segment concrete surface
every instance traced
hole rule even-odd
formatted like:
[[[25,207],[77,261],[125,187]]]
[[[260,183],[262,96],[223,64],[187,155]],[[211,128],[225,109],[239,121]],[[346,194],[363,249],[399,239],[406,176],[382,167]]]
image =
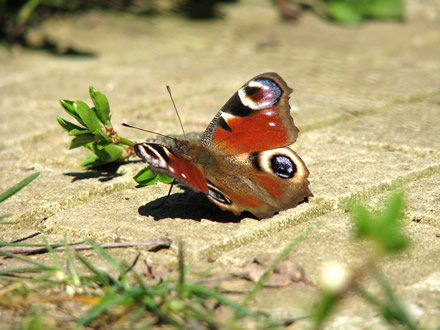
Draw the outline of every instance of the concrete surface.
[[[210,272],[215,275],[237,271],[247,259],[269,252],[278,252],[307,227],[320,223],[319,228],[291,255],[305,270],[308,279],[317,284],[322,263],[332,260],[351,265],[362,261],[364,247],[350,241],[352,226],[344,207],[348,198],[361,198],[374,207],[379,205],[393,186],[400,185],[407,192],[406,229],[411,240],[411,248],[401,256],[384,260],[381,267],[423,328],[432,328],[440,324],[440,154],[440,20],[437,1],[408,1],[407,21],[403,23],[370,22],[358,27],[339,27],[307,14],[296,24],[281,23],[275,9],[266,1],[246,1],[222,8],[226,18],[208,22],[192,22],[173,17],[148,19],[92,12],[83,16],[51,20],[38,30],[66,44],[97,52],[93,58],[57,57],[45,53],[14,48],[11,52],[0,48],[0,192],[37,170],[42,176],[16,195],[1,204],[0,213],[11,213],[15,225],[1,225],[0,241],[12,241],[38,231],[57,242],[66,231],[72,241],[87,237],[103,242],[147,240],[166,236],[173,239],[173,248],[155,253],[143,251],[142,257],[172,265],[175,260],[177,241],[184,238],[188,260],[196,270]],[[63,98],[90,102],[88,88],[90,84],[108,96],[113,114],[113,123],[121,135],[141,142],[146,134],[120,127],[122,121],[167,134],[179,134],[180,129],[165,88],[170,83],[186,131],[203,131],[216,112],[241,85],[255,75],[267,71],[277,71],[295,91],[291,99],[295,121],[301,132],[293,147],[304,160],[310,171],[311,189],[316,196],[311,202],[260,221],[250,218],[235,217],[220,211],[201,196],[176,188],[164,207],[153,209],[167,195],[168,185],[136,188],[132,176],[143,166],[139,161],[122,164],[115,174],[81,170],[78,163],[88,154],[86,150],[67,150],[70,139],[56,123],[56,115],[69,119],[57,102]],[[297,284],[281,289],[263,289],[254,305],[281,316],[301,316],[316,297],[317,288]],[[353,297],[340,308],[327,328],[388,328],[369,307]],[[138,250],[111,251],[118,258],[133,259]],[[1,268],[10,267],[14,261],[0,260]],[[305,322],[294,327],[308,326]]]

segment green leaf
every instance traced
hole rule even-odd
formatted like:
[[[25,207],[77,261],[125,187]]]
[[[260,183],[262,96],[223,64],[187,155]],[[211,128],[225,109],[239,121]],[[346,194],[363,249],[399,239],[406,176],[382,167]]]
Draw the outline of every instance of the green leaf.
[[[95,106],[95,110],[100,121],[107,126],[111,126],[111,115],[109,103],[107,98],[105,95],[98,91],[92,86],[91,85],[89,89],[90,95]]]
[[[90,133],[90,131],[88,129],[81,127],[62,118],[58,116],[57,119],[58,122],[63,129],[67,131],[69,135],[74,136],[75,136],[83,134]]]
[[[74,105],[75,102],[68,100],[60,100],[60,102],[62,106],[68,114],[75,118],[81,125],[86,126],[76,111]]]
[[[71,142],[68,150],[80,147],[91,142],[94,142],[95,140],[95,136],[92,134],[83,134],[75,137]]]
[[[169,184],[173,182],[174,182],[175,179],[172,177],[171,177],[164,173],[159,173],[158,176],[159,181],[163,183]]]
[[[389,19],[394,20],[399,20],[403,19],[404,13],[404,5],[402,0],[369,0],[365,2],[364,11],[364,15],[372,18],[385,20]]]
[[[21,181],[17,184],[10,188],[5,192],[0,195],[0,202],[4,201],[5,200],[13,195],[29,184],[34,180],[40,175],[40,172],[37,172],[33,174]]]
[[[153,184],[159,179],[159,175],[155,173],[153,173],[150,166],[146,166],[137,173],[133,178],[138,184],[147,186]]]
[[[82,161],[80,165],[82,167],[90,168],[91,167],[98,167],[106,164],[107,163],[100,160],[99,160],[98,156],[94,154],[91,154]]]
[[[137,173],[133,178],[138,184],[146,186],[154,184],[158,180],[163,183],[169,184],[173,182],[174,182],[175,179],[163,173],[153,173],[153,172],[150,166],[146,166]]]
[[[358,5],[357,5],[351,1],[343,0],[334,0],[329,3],[327,10],[328,9],[329,16],[340,23],[345,24],[359,24],[362,20],[362,14]]]
[[[98,156],[99,160],[105,163],[110,163],[119,159],[123,152],[123,150],[113,145],[109,145],[102,147],[97,144],[98,143],[93,143],[91,146],[94,153]]]
[[[105,157],[101,158],[96,154],[92,154],[87,157],[81,162],[80,166],[86,168],[96,168],[107,164],[119,159],[119,157],[121,153],[122,155],[122,150],[113,145],[109,145],[102,149],[104,150],[99,150],[100,156],[104,155]],[[117,148],[116,149],[116,151],[112,150],[111,149],[109,154],[107,147],[113,147],[109,149]],[[112,160],[111,154],[114,157],[118,155],[119,153],[119,156],[115,158],[117,159]],[[90,146],[91,145],[86,145],[86,147]]]
[[[112,144],[113,141],[111,137],[110,138],[107,134],[100,132],[102,131],[95,131],[95,134],[99,140],[101,145],[105,145]]]
[[[98,118],[96,114],[87,104],[82,101],[77,101],[73,103],[73,104],[75,112],[77,113],[86,127],[92,132],[94,132],[101,129],[101,126],[98,120]]]

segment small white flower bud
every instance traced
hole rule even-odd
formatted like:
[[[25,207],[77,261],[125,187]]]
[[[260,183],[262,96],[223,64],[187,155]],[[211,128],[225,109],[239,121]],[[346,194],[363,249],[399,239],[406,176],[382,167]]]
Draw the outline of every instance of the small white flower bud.
[[[350,272],[348,268],[344,265],[340,263],[332,261],[334,262],[326,262],[323,266],[320,283],[323,290],[333,293],[337,293],[341,291],[345,288],[348,283],[350,276]]]

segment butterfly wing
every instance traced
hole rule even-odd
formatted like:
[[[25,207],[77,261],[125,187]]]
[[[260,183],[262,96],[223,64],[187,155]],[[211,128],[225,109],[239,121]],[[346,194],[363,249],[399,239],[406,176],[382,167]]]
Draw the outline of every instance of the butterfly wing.
[[[289,96],[292,90],[277,73],[265,73],[255,77],[240,88],[222,108],[211,122],[200,141],[213,155],[217,162],[215,167],[204,167],[208,185],[208,198],[221,208],[237,214],[247,210],[260,218],[271,216],[277,211],[295,206],[302,201],[313,196],[308,186],[309,171],[300,157],[287,146],[295,142],[298,134],[298,130],[290,113]]]
[[[201,141],[202,145],[222,154],[238,154],[272,149],[289,145],[296,141],[298,130],[290,114],[289,96],[292,90],[277,73],[264,73],[253,78],[239,89],[222,108],[213,119],[204,133]]]
[[[247,210],[259,218],[272,216],[275,212],[295,206],[313,195],[309,189],[307,180],[309,172],[301,158],[290,148],[286,147],[262,151],[221,157],[217,157],[218,161],[216,168],[205,168],[205,174],[208,181],[208,198],[222,209],[238,214]]]
[[[207,181],[204,172],[199,165],[186,156],[173,150],[166,146],[153,143],[139,143],[134,146],[135,152],[140,158],[149,163],[152,169],[156,172],[164,173],[171,177],[172,177],[185,184],[195,191],[200,191],[206,193],[208,193]]]

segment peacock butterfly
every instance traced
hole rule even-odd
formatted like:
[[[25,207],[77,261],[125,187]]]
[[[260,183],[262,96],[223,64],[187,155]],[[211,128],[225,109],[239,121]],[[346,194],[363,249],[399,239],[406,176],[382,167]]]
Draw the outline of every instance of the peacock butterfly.
[[[209,200],[222,209],[237,214],[248,211],[259,218],[270,217],[277,211],[293,207],[313,196],[309,188],[308,178],[309,172],[305,164],[299,156],[287,146],[295,142],[299,131],[290,113],[289,96],[292,90],[277,73],[263,73],[253,78],[238,90],[221,109],[210,123],[198,143],[192,143],[185,140],[173,139],[169,146],[152,143],[137,143],[134,147],[135,153],[150,165],[153,171],[167,174],[197,192],[203,192]]]

